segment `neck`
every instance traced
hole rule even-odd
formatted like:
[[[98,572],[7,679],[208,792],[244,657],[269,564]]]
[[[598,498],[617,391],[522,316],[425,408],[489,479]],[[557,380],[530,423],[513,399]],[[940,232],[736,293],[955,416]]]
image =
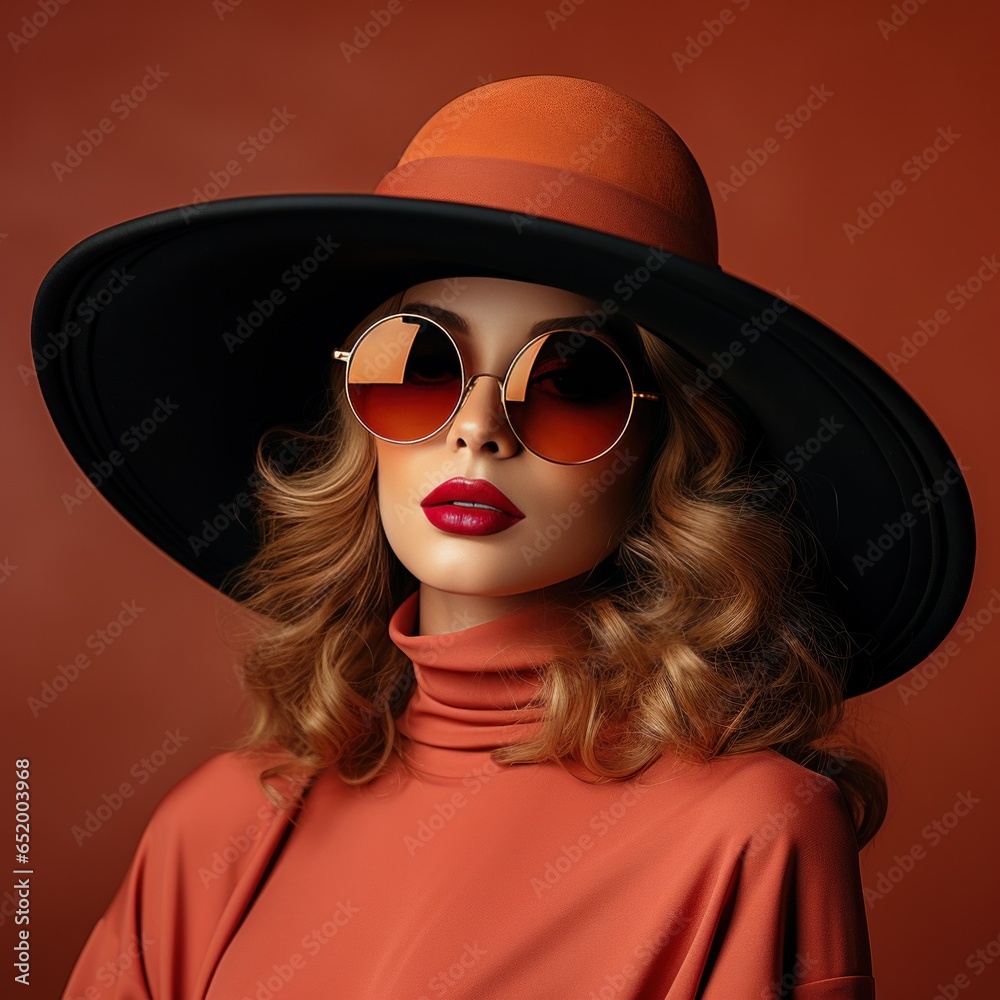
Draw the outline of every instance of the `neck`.
[[[389,639],[411,660],[415,687],[396,723],[397,731],[407,739],[406,756],[468,750],[490,750],[522,741],[534,735],[545,714],[545,705],[535,703],[543,680],[545,667],[556,658],[585,656],[589,648],[589,632],[579,620],[576,609],[543,601],[535,592],[509,597],[520,602],[509,612],[474,626],[458,627],[449,632],[429,632],[417,626],[423,615],[420,590],[409,595],[393,614],[388,626]]]
[[[421,583],[419,590],[419,635],[433,635],[453,632],[490,622],[514,610],[535,605],[554,605],[569,609],[577,607],[583,599],[581,589],[590,574],[581,575],[553,585],[522,593],[505,595],[462,594],[448,592]]]

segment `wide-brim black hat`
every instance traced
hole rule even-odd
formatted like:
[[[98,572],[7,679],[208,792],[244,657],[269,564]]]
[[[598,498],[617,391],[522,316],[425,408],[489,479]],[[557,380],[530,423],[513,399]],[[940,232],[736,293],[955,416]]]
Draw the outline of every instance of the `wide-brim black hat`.
[[[801,309],[724,271],[716,264],[715,217],[702,173],[677,134],[651,110],[599,84],[568,77],[536,76],[490,83],[450,103],[427,122],[373,195],[282,195],[227,199],[155,213],[101,231],[73,247],[48,272],[36,297],[31,336],[36,376],[56,427],[82,471],[78,492],[96,488],[152,543],[216,588],[259,544],[251,501],[255,449],[262,434],[274,425],[309,427],[329,404],[331,352],[377,304],[409,286],[439,277],[490,276],[554,286],[596,299],[663,338],[702,369],[694,391],[714,383],[736,397],[760,436],[759,458],[775,460],[797,484],[802,516],[820,544],[829,599],[859,648],[845,686],[847,697],[877,688],[917,665],[935,649],[957,620],[970,589],[975,555],[974,518],[961,465],[924,411],[888,373],[840,335]]]

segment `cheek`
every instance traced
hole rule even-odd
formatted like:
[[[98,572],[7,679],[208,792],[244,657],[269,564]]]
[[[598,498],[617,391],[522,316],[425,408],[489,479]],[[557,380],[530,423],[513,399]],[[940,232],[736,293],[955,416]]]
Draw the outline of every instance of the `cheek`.
[[[381,503],[391,491],[398,477],[398,471],[392,457],[388,455],[379,442],[376,446],[376,482],[378,499]]]
[[[442,456],[418,445],[396,445],[376,439],[376,474],[377,496],[384,526],[390,531],[390,514],[394,522],[408,523],[420,513],[420,500],[434,487],[459,473],[456,461],[449,455]]]
[[[577,548],[589,558],[593,557],[595,547],[603,552],[616,543],[621,529],[630,513],[640,491],[645,470],[644,455],[634,448],[619,445],[609,455],[590,465],[580,467],[562,483],[559,509],[570,516],[562,520],[567,524],[571,521],[578,526],[578,530],[567,535],[566,541],[571,548]],[[550,510],[556,509],[555,497],[551,497]]]
[[[407,467],[407,456],[396,447],[379,442],[376,447],[376,492],[381,520],[386,533],[391,537],[395,521],[399,518],[402,504],[404,504],[408,489],[406,485],[409,480],[409,471]]]
[[[379,494],[396,499],[407,496],[425,471],[419,460],[419,447],[411,445],[394,445],[377,439],[376,450],[376,472]]]
[[[420,489],[421,470],[413,454],[414,447],[388,444],[380,441],[376,447],[376,494],[380,521],[389,546],[405,563],[408,546],[412,541],[415,526],[418,530],[422,513],[418,503],[430,487]]]
[[[632,473],[632,467],[622,461],[614,465],[602,464],[600,468],[595,469],[581,486],[580,494],[584,506],[588,508],[588,519],[596,525],[604,529],[613,527],[623,521],[631,507],[634,496],[635,477]]]
[[[603,506],[616,516],[624,516],[631,508],[641,488],[650,460],[651,446],[648,428],[637,421],[627,432],[611,452],[595,464],[595,469],[588,481],[589,486],[600,493]]]

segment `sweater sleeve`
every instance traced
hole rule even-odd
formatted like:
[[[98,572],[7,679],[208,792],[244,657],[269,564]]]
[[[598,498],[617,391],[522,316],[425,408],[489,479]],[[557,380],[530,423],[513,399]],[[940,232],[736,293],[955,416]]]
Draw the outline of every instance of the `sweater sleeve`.
[[[875,987],[857,844],[852,818],[837,784],[828,777],[799,769],[795,780],[761,795],[752,812],[753,820],[733,869],[728,912],[716,929],[715,958],[707,976],[704,1000],[728,1000],[737,994],[775,1000],[875,1000]]]
[[[63,1000],[188,1000],[207,981],[226,941],[236,927],[287,824],[288,812],[276,810],[256,787],[256,764],[229,753],[211,758],[174,786],[157,806],[142,835],[123,881],[86,941],[62,994]]]
[[[157,835],[156,826],[159,813],[154,813],[141,838],[125,876],[108,907],[93,928],[76,962],[62,994],[63,1000],[95,1000],[99,997],[109,997],[115,1000],[152,1000],[153,994],[147,977],[146,950],[156,943],[146,936],[141,915],[149,877],[150,845]]]

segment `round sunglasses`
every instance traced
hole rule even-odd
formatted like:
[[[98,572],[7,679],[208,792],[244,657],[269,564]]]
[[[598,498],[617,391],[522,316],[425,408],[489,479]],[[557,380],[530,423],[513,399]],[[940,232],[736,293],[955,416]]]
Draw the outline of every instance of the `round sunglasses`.
[[[556,329],[541,334],[524,345],[512,360],[503,379],[486,372],[467,375],[462,355],[453,336],[438,322],[422,315],[398,312],[368,326],[349,351],[333,350],[331,357],[345,363],[345,388],[350,407],[361,424],[376,437],[395,444],[414,444],[431,438],[452,421],[478,377],[494,377],[500,386],[503,409],[511,430],[524,449],[555,464],[582,464],[600,458],[618,444],[632,417],[636,400],[664,400],[663,394],[636,391],[630,370],[619,351],[605,339],[576,329]]]

